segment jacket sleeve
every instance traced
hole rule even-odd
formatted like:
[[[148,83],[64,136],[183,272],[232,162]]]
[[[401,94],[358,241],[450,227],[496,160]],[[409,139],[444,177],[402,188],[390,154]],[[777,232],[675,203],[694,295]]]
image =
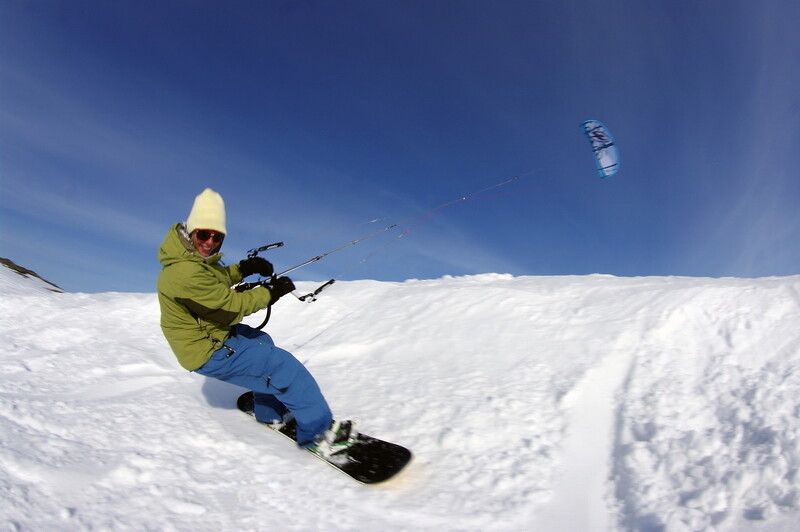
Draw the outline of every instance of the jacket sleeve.
[[[202,318],[224,326],[229,326],[240,322],[244,317],[265,307],[270,303],[271,295],[266,288],[260,287],[242,292],[237,292],[229,287],[228,281],[233,279],[223,279],[222,272],[215,272],[211,266],[195,263],[186,263],[175,266],[189,270],[174,277],[181,280],[176,292],[175,301],[183,305],[192,313]]]
[[[225,267],[231,280],[231,284],[235,284],[240,282],[244,279],[240,271],[239,263],[236,263]]]

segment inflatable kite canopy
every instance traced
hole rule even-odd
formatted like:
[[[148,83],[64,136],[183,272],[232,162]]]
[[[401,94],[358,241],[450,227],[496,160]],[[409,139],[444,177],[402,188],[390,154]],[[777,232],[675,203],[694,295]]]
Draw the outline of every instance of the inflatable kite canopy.
[[[619,171],[619,151],[610,132],[600,121],[594,120],[587,120],[580,125],[591,145],[596,163],[599,176],[603,178],[611,177]]]

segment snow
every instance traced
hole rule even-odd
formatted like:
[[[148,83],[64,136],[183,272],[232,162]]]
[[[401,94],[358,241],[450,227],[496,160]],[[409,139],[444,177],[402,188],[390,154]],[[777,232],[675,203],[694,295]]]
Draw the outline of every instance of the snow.
[[[600,275],[568,277],[516,277],[496,274],[394,283],[370,281],[337,282],[310,304],[288,297],[278,303],[267,329],[279,343],[304,361],[320,383],[337,416],[359,420],[361,431],[408,446],[416,455],[411,465],[395,479],[373,488],[356,484],[235,410],[235,400],[241,389],[181,370],[161,334],[156,294],[56,294],[0,267],[2,350],[0,354],[0,530],[503,530],[784,531],[800,529],[800,276],[756,279],[622,278]],[[298,283],[301,292],[313,290],[312,283]]]

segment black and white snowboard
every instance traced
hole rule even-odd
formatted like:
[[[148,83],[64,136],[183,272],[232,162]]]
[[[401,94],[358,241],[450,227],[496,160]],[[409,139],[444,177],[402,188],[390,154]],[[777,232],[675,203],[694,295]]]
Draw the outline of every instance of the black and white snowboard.
[[[411,460],[412,454],[409,450],[397,444],[385,441],[360,433],[356,442],[346,449],[327,458],[308,449],[310,453],[359,482],[365,484],[373,484],[383,482],[391,478],[402,470]],[[252,392],[246,392],[237,399],[237,406],[241,411],[254,417],[254,401]],[[296,423],[292,420],[280,429],[274,431],[279,433],[295,442]],[[273,428],[271,424],[263,424],[268,427]]]

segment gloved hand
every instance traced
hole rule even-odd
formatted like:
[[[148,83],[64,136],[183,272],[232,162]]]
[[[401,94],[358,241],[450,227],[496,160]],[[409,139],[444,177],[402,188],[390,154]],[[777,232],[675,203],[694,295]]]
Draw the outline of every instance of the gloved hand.
[[[270,282],[269,284],[264,285],[269,291],[271,295],[270,305],[276,301],[281,297],[295,290],[295,286],[289,277],[278,277]]]
[[[252,257],[242,260],[239,264],[240,272],[243,278],[247,277],[250,275],[257,273],[262,276],[269,277],[273,275],[274,271],[272,264],[264,258],[259,257]]]

